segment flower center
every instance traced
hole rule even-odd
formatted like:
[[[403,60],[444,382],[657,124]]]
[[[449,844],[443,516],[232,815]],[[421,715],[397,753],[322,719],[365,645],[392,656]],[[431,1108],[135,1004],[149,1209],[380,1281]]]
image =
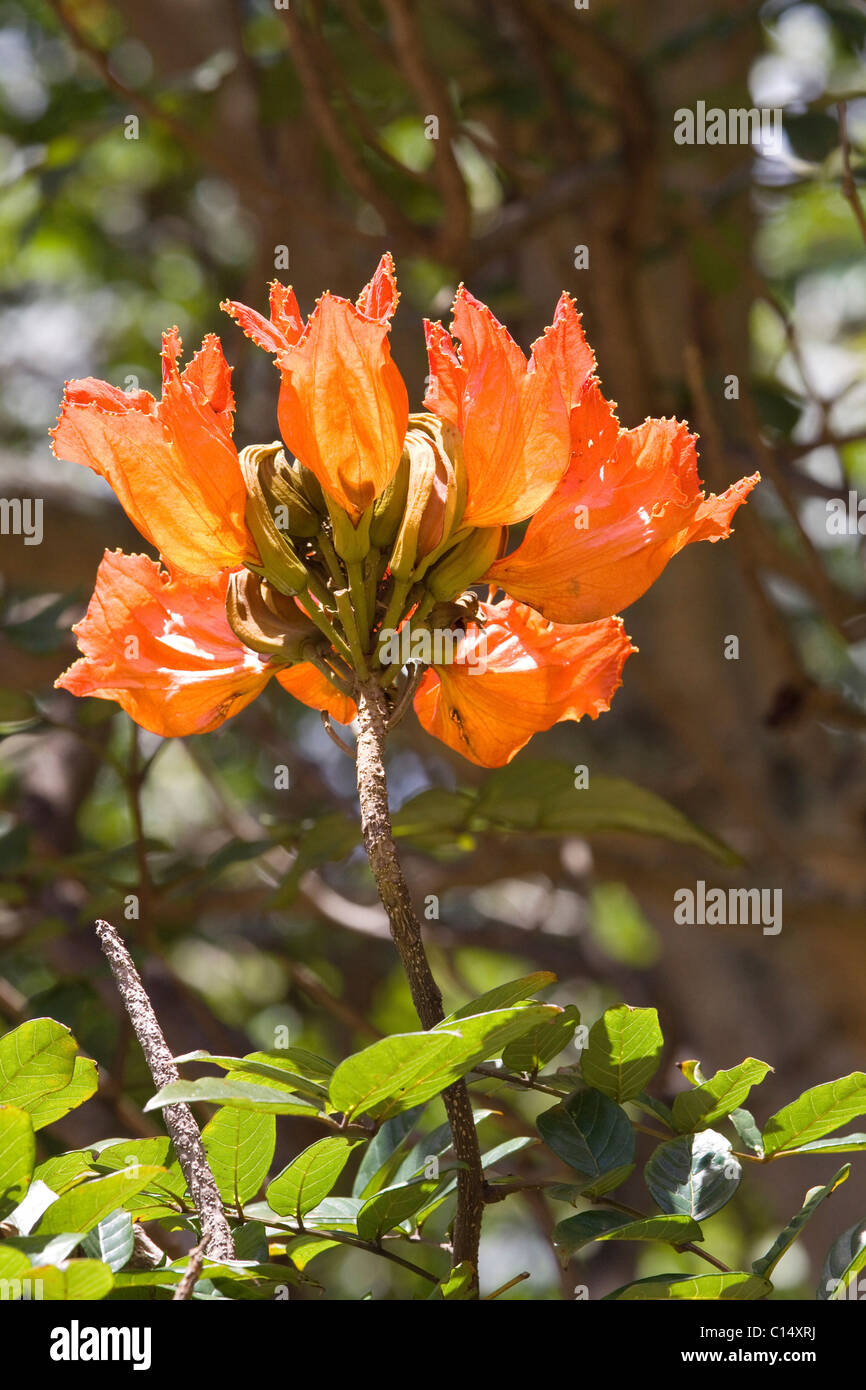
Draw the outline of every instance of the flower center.
[[[231,578],[226,611],[232,630],[248,647],[282,664],[311,660],[345,689],[373,675],[386,687],[394,681],[405,662],[392,660],[391,638],[408,622],[414,634],[451,632],[479,619],[477,595],[471,590],[502,552],[507,529],[462,527],[467,487],[460,432],[425,411],[410,416],[400,464],[391,482],[357,522],[328,497],[310,470],[288,457],[279,443],[248,446],[239,455],[247,491],[246,521],[259,553]]]

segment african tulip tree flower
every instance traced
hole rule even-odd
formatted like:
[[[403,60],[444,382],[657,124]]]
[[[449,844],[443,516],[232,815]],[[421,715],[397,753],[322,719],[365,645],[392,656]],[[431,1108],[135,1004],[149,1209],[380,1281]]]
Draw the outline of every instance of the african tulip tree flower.
[[[426,324],[430,371],[424,411],[410,415],[406,388],[389,352],[389,325],[398,301],[393,263],[386,255],[355,304],[326,292],[305,323],[292,290],[273,282],[269,318],[239,303],[223,305],[247,335],[274,358],[280,381],[277,415],[283,442],[235,449],[230,370],[213,335],[182,371],[177,330],[164,335],[162,398],[89,379],[69,383],[52,443],[57,457],[87,464],[110,483],[131,519],[161,558],[106,552],[86,616],[76,629],[82,656],[57,682],[72,693],[117,701],[142,727],[169,737],[212,730],[255,698],[272,678],[303,702],[345,723],[353,718],[359,681],[375,680],[400,710],[411,695],[422,726],[469,760],[484,766],[504,765],[539,730],[607,710],[632,647],[617,612],[642,595],[684,544],[723,538],[757,478],[742,479],[721,496],[703,496],[698,477],[694,437],[676,420],[650,420],[624,431],[601,392],[574,302],[563,293],[551,323],[526,357],[489,310],[461,287],[455,301],[451,335],[441,324]],[[394,660],[387,641],[409,626],[413,640],[443,629],[461,633],[451,660]],[[524,540],[508,553],[509,525],[528,520]],[[490,586],[486,603],[473,589]]]

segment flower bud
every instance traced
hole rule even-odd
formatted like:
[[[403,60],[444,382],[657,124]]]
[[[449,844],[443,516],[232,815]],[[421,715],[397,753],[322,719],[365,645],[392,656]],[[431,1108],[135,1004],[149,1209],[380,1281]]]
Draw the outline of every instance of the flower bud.
[[[427,616],[426,625],[432,630],[440,629],[465,628],[466,623],[478,620],[480,601],[479,596],[472,590],[467,590],[452,600],[437,602]]]
[[[431,568],[424,581],[429,591],[437,601],[450,599],[481,579],[488,569],[503,553],[508,529],[504,527],[475,528],[447,553]]]
[[[260,480],[260,469],[264,461],[278,451],[279,446],[253,446],[242,449],[239,458],[247,489],[246,523],[258,547],[261,563],[249,565],[283,594],[290,595],[304,591],[307,587],[309,577],[290,540],[276,525]]]
[[[410,466],[408,453],[404,450],[398,469],[391,481],[373,504],[373,513],[370,530],[371,545],[380,551],[392,546],[401,523],[407,498],[409,483]]]
[[[359,518],[357,526],[353,525],[351,517],[336,503],[329,503],[328,510],[331,522],[333,546],[339,557],[348,563],[363,561],[371,549],[370,535],[372,516],[372,508],[368,508]]]
[[[306,497],[297,474],[290,466],[283,451],[279,451],[261,458],[258,470],[261,487],[278,530],[291,537],[310,538],[316,535],[321,525],[321,518]]]
[[[319,516],[324,517],[327,513],[327,505],[324,493],[320,484],[314,473],[297,459],[293,466],[293,472],[296,472],[301,490],[307,502]]]
[[[458,484],[454,466],[437,435],[422,425],[410,427],[403,450],[409,461],[409,480],[403,518],[391,554],[390,569],[397,580],[404,581],[408,579],[419,562],[439,547],[452,531],[458,502]]]
[[[305,660],[305,653],[319,638],[318,630],[293,599],[282,595],[256,574],[244,569],[230,575],[226,601],[227,620],[234,633],[248,648],[261,654],[276,657],[287,664]]]

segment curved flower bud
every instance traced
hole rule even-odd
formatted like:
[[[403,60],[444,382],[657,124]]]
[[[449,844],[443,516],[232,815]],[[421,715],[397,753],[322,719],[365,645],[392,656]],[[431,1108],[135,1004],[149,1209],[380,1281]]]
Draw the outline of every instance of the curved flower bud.
[[[239,570],[230,576],[226,600],[226,614],[230,628],[246,647],[260,654],[279,658],[281,662],[292,664],[305,660],[311,643],[318,641],[319,631],[294,600],[279,593],[257,575],[247,570]]]
[[[322,524],[322,518],[313,506],[306,495],[298,473],[290,467],[282,447],[276,444],[274,453],[262,456],[258,468],[259,482],[278,530],[292,537],[309,538],[316,535]]]
[[[240,463],[247,490],[246,522],[258,548],[261,559],[261,565],[250,563],[250,568],[265,577],[271,585],[282,593],[290,596],[303,591],[307,588],[309,577],[305,566],[298,556],[289,538],[277,527],[260,480],[260,467],[280,449],[278,445],[261,446],[253,445],[241,450]]]
[[[425,577],[424,583],[436,600],[447,600],[478,581],[502,554],[507,540],[507,527],[492,527],[474,529],[436,562]]]
[[[371,544],[380,551],[393,545],[402,520],[407,499],[410,473],[410,462],[408,452],[404,449],[398,469],[391,481],[373,504],[370,533]]]
[[[409,477],[404,515],[392,550],[390,569],[397,580],[406,581],[420,561],[437,549],[452,533],[459,500],[457,471],[444,446],[441,432],[435,428],[431,429],[425,419],[412,418],[417,421],[407,432],[404,453],[409,462]]]

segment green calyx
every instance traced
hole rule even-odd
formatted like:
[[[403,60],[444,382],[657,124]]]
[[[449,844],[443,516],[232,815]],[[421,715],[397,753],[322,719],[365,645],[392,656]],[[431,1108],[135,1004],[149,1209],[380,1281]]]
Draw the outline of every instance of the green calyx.
[[[350,693],[355,680],[377,675],[386,689],[396,688],[400,662],[381,657],[388,644],[382,637],[409,622],[407,630],[434,633],[481,622],[478,596],[472,590],[504,550],[507,527],[476,528],[461,526],[467,499],[467,479],[460,431],[427,412],[411,414],[399,467],[385,489],[359,518],[348,515],[328,496],[310,469],[288,457],[280,443],[248,446],[239,455],[247,492],[246,522],[259,553],[230,578],[226,607],[229,625],[246,647],[279,663],[312,662],[342,693]]]

